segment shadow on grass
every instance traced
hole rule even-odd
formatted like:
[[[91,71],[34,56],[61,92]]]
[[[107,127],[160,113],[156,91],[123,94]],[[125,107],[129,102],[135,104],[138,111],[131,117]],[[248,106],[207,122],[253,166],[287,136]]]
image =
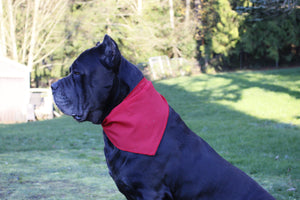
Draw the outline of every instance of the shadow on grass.
[[[217,103],[217,101],[222,100],[236,102],[241,100],[242,91],[250,88],[257,87],[267,91],[285,93],[297,99],[300,97],[300,92],[291,90],[286,87],[270,84],[270,81],[252,81],[237,74],[220,74],[216,75],[211,75],[199,76],[188,78],[182,78],[182,83],[178,85],[174,84],[170,84],[170,81],[161,81],[156,83],[155,86],[166,98],[171,106],[178,112],[190,128],[209,143],[217,152],[230,162],[252,176],[278,199],[287,199],[291,197],[299,198],[299,191],[290,192],[288,189],[293,188],[299,188],[299,169],[300,165],[297,161],[299,157],[300,136],[299,135],[300,127],[289,123],[282,123],[272,120],[256,118],[245,113],[235,110],[228,106]],[[228,80],[227,85],[204,87],[208,83],[210,78],[220,78]],[[201,90],[197,90],[196,86],[202,86]],[[193,87],[187,91],[188,87]]]
[[[177,80],[172,85],[172,81],[160,81],[155,83],[155,87],[165,96],[169,103],[181,116],[190,128],[204,139],[220,154],[226,159],[253,177],[278,199],[299,198],[299,191],[287,191],[291,188],[299,188],[299,140],[299,126],[282,123],[272,120],[265,120],[254,117],[216,102],[222,100],[237,102],[242,99],[242,90],[257,87],[267,91],[285,93],[297,99],[300,97],[299,90],[270,83],[268,76],[272,77],[275,74],[270,72],[265,75],[266,79],[262,78],[255,79],[249,74],[240,75],[239,73],[210,75],[190,77]],[[102,130],[100,126],[93,125],[89,122],[83,123],[78,123],[70,117],[64,117],[48,121],[13,125],[0,125],[0,165],[0,176],[7,176],[0,185],[14,184],[14,180],[18,186],[9,186],[10,188],[21,187],[18,191],[22,191],[27,179],[33,179],[28,186],[31,191],[34,186],[38,187],[33,195],[37,195],[42,191],[50,188],[41,189],[38,184],[42,183],[46,186],[56,185],[55,181],[68,183],[65,189],[70,194],[82,193],[82,198],[87,198],[87,195],[95,195],[101,199],[101,195],[106,194],[102,199],[123,199],[119,196],[116,198],[110,197],[110,193],[117,195],[116,188],[109,192],[107,188],[112,188],[113,183],[109,178],[105,164],[103,150]],[[288,80],[297,78],[300,70],[295,73],[283,75]],[[82,192],[77,184],[85,183],[82,187],[90,194]],[[104,183],[98,183],[102,179],[110,183],[102,189]],[[32,172],[27,175],[22,172],[23,168]],[[57,197],[63,197],[66,192],[59,192]],[[33,177],[35,169],[39,177]],[[89,175],[92,171],[93,178]],[[54,191],[60,191],[58,187]],[[53,194],[47,194],[52,198]],[[39,159],[42,154],[43,159]]]
[[[249,77],[244,75],[239,77],[239,75],[237,74],[217,74],[219,75],[215,75],[215,77],[219,77],[227,79],[231,81],[230,84],[233,85],[237,85],[239,89],[233,92],[237,92],[243,89],[246,89],[254,87],[260,88],[266,91],[274,92],[278,92],[287,94],[298,99],[300,98],[300,91],[298,91],[292,90],[286,87],[280,86],[281,85],[270,84],[270,80],[266,79],[262,79],[255,81],[248,80],[252,77]],[[299,73],[293,74],[288,76],[289,78],[293,78],[296,80],[294,81],[299,80],[300,76],[300,70]],[[264,77],[267,78],[267,76],[274,76],[274,74],[264,74]],[[300,88],[300,83],[297,83],[299,84],[294,86]],[[278,81],[275,76],[274,78],[274,82]],[[247,80],[248,77],[249,79]]]

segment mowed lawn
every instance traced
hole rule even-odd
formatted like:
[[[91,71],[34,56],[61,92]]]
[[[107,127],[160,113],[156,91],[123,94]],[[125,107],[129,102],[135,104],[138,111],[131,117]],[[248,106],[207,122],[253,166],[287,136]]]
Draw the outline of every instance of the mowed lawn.
[[[300,183],[300,68],[251,72],[224,73],[213,75],[201,75],[169,79],[155,82],[155,88],[164,95],[170,104],[181,116],[190,128],[203,138],[220,154],[230,162],[244,171],[256,180],[279,200],[293,200],[300,199],[299,191]],[[122,200],[126,199],[118,191],[108,174],[103,151],[102,128],[90,123],[78,123],[70,117],[64,116],[53,120],[12,125],[0,125],[0,199],[6,200],[45,199],[81,199]]]

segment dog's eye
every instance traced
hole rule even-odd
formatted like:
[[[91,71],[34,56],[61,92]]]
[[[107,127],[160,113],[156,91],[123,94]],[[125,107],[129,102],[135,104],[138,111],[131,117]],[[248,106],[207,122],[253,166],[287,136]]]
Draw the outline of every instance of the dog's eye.
[[[75,76],[76,75],[80,75],[80,73],[76,71],[74,71]]]

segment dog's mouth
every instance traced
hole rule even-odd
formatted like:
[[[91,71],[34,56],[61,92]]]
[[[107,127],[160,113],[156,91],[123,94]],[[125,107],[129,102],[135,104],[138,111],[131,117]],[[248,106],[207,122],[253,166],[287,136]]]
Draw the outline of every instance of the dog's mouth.
[[[94,111],[86,112],[82,114],[74,114],[70,115],[77,121],[80,122],[89,121],[93,123],[94,124],[101,124],[104,119],[103,115],[102,117],[102,112],[98,110]]]
[[[84,115],[72,114],[72,117],[76,120],[80,122],[81,122],[85,121],[84,117],[82,116]]]
[[[75,120],[79,122],[83,122],[87,120],[88,116],[88,112],[74,112],[73,110],[73,113],[71,115]]]

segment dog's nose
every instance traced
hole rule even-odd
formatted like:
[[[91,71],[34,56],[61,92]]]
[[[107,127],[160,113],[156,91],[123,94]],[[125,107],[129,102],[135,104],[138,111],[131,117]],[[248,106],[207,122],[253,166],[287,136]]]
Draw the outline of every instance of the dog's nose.
[[[51,88],[52,90],[56,90],[58,87],[58,80],[56,83],[55,81],[52,85],[51,83]]]

